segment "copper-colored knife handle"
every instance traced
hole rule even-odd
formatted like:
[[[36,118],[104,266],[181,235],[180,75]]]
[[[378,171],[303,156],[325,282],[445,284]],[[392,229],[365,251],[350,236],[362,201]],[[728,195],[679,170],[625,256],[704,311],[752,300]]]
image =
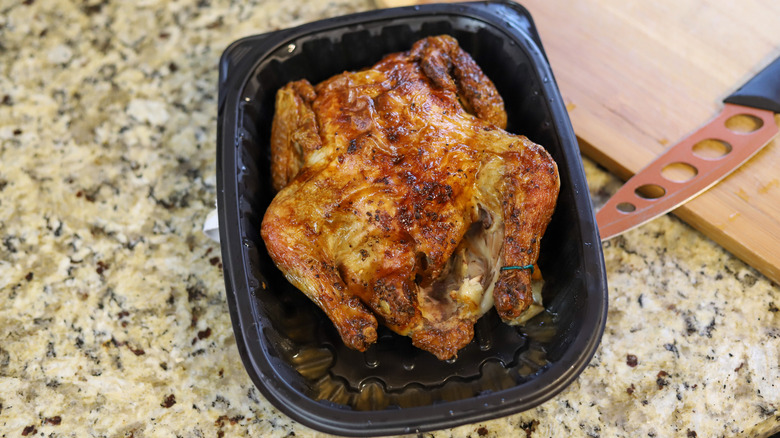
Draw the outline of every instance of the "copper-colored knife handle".
[[[670,211],[709,188],[744,163],[772,139],[779,132],[772,111],[726,103],[720,114],[703,127],[672,147],[626,182],[612,198],[598,212],[596,217],[602,241],[609,239]],[[744,115],[755,118],[759,128],[750,132],[735,132],[726,126],[729,119],[739,115]],[[707,140],[721,141],[726,153],[719,157],[705,157],[697,147]],[[668,180],[669,166],[674,166],[695,171],[690,179],[683,181]]]

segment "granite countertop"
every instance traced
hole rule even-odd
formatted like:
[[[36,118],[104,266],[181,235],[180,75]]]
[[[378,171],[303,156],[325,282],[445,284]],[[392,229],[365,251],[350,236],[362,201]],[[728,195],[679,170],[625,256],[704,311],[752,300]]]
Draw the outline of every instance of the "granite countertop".
[[[122,437],[165,436],[322,436],[280,414],[256,391],[240,361],[226,304],[219,246],[202,235],[201,227],[215,200],[217,62],[224,47],[240,37],[373,7],[369,0],[313,1],[290,0],[248,1],[185,0],[137,2],[28,0],[0,3],[0,331],[0,436],[99,436]],[[533,410],[505,418],[429,434],[435,437],[526,436],[643,436],[658,437],[765,436],[780,430],[780,288],[679,220],[668,215],[604,244],[611,305],[603,340],[588,369],[561,394]],[[598,206],[620,183],[587,159],[585,166],[594,201]]]

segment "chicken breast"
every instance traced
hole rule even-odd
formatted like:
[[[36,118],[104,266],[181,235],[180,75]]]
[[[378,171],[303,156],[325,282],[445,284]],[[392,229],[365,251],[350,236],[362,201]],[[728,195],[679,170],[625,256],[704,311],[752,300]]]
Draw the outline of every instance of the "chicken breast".
[[[313,87],[306,79],[290,83],[278,91],[271,138],[272,182],[278,192],[264,215],[261,232],[270,256],[289,281],[309,297],[329,316],[347,346],[362,351],[376,341],[378,322],[412,339],[414,345],[444,359],[451,358],[472,339],[474,322],[493,306],[504,321],[516,325],[540,310],[538,293],[535,305],[531,281],[542,238],[554,209],[559,189],[558,167],[544,148],[524,137],[507,133],[503,101],[492,83],[450,35],[420,39],[409,51],[388,55],[370,69],[339,74]]]

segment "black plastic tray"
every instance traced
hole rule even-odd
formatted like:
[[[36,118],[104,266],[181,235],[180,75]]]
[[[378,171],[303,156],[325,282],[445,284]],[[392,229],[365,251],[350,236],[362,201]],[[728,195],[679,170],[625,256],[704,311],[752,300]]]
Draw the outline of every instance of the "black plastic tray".
[[[255,385],[274,406],[295,420],[322,432],[351,436],[417,433],[491,419],[529,409],[560,393],[587,366],[601,338],[606,318],[607,290],[603,257],[575,136],[530,15],[524,8],[509,1],[431,5],[374,11],[330,19],[239,40],[226,49],[220,63],[217,160],[220,235],[228,302],[240,356]],[[543,293],[547,310],[520,329],[502,324],[493,310],[477,322],[474,341],[460,352],[457,360],[441,362],[430,354],[412,347],[409,339],[380,328],[378,342],[364,354],[346,348],[326,315],[286,281],[267,255],[259,230],[264,211],[273,197],[269,167],[269,138],[276,90],[289,81],[306,78],[314,84],[340,72],[370,66],[386,54],[406,50],[421,37],[450,33],[468,51],[496,85],[506,103],[508,131],[524,135],[547,148],[560,167],[561,190],[556,211],[543,239],[539,263],[546,281]]]

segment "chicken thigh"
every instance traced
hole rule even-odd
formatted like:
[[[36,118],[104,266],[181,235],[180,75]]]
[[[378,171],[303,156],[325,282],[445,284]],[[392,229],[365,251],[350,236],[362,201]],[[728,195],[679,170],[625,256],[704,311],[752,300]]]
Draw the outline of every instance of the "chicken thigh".
[[[371,68],[339,74],[313,87],[306,79],[289,83],[278,91],[271,138],[272,184],[278,192],[263,217],[261,233],[271,257],[288,280],[317,304],[334,323],[346,345],[362,352],[376,341],[378,322],[411,339],[414,345],[444,359],[453,358],[473,337],[475,321],[493,306],[506,323],[519,324],[541,309],[530,284],[542,237],[552,215],[560,187],[557,166],[546,150],[525,137],[504,132],[507,120],[503,102],[494,85],[452,36],[437,36],[417,41],[409,51],[388,55]]]

